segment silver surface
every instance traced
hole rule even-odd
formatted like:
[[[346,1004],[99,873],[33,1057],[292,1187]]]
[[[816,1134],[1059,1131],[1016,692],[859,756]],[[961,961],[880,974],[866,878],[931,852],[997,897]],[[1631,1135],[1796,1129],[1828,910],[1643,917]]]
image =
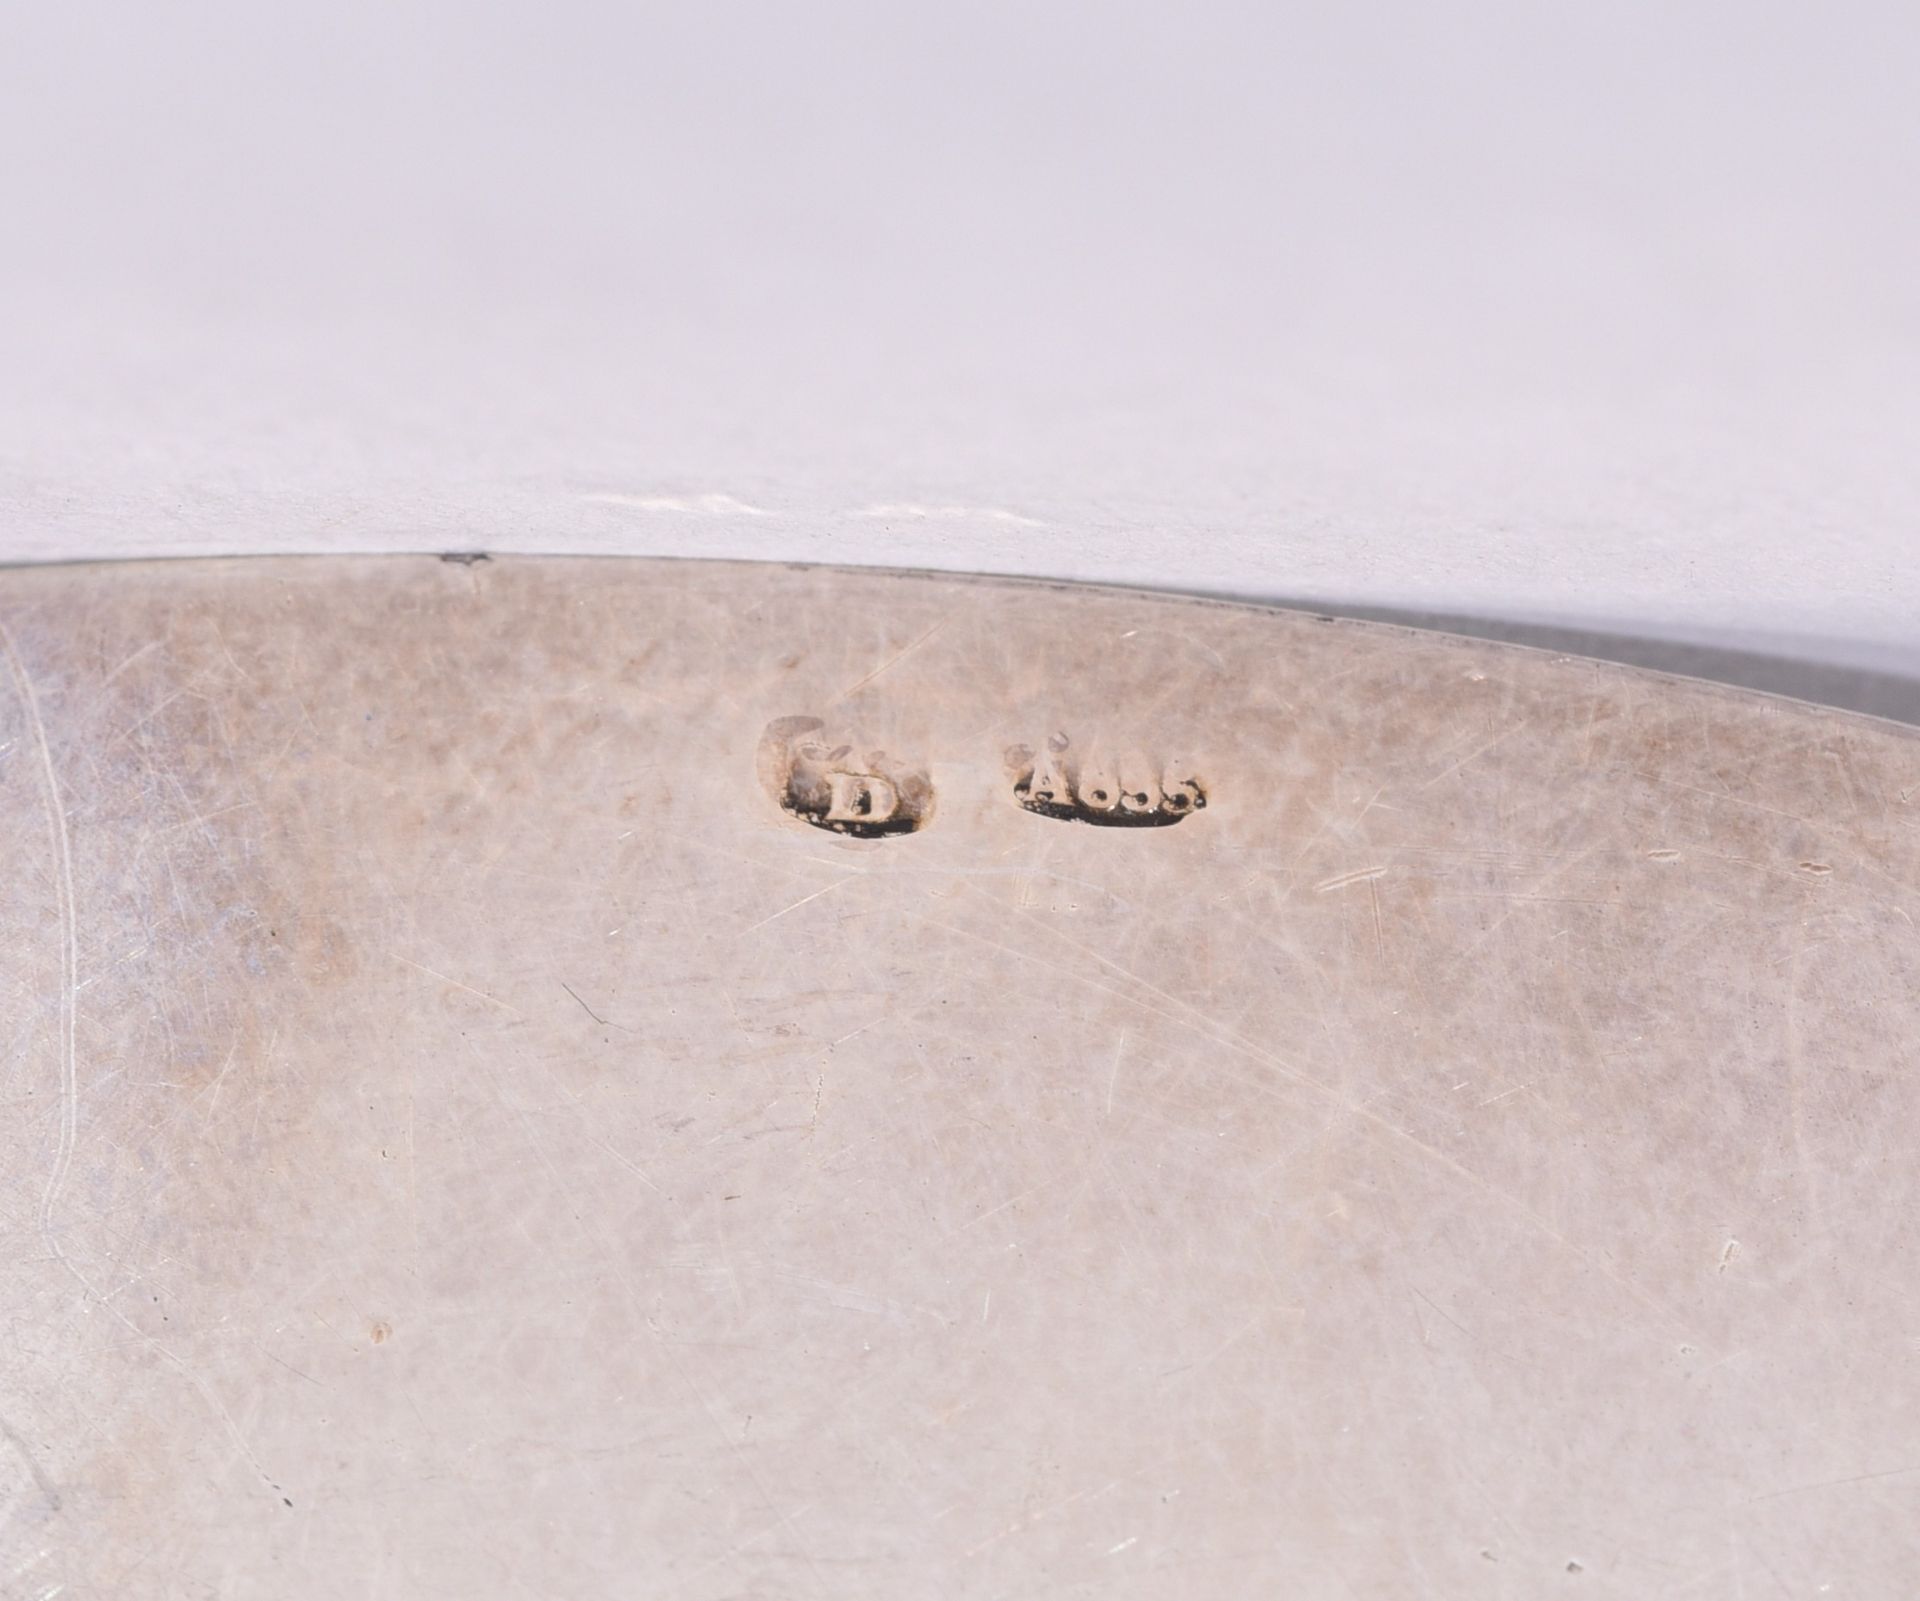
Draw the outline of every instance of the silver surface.
[[[1059,587],[719,564],[335,559],[0,573],[0,1240],[0,1594],[25,1597],[676,1596],[1899,1597],[1920,1564],[1920,1076],[1920,738],[1894,725],[1572,658],[1295,614]],[[1054,737],[1147,795],[1204,794],[1172,827],[1119,827],[1024,808],[1014,784]],[[931,785],[914,829],[860,839],[783,804],[769,728],[817,718],[822,817]]]

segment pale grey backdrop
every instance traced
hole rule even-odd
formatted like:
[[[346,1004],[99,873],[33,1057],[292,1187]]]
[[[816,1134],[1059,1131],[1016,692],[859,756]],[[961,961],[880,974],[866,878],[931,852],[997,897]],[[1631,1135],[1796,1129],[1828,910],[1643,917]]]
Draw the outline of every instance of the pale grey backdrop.
[[[471,548],[751,556],[976,569],[1143,583],[1430,617],[1920,717],[1920,8],[1910,5],[817,6],[0,4],[0,560],[213,552]]]

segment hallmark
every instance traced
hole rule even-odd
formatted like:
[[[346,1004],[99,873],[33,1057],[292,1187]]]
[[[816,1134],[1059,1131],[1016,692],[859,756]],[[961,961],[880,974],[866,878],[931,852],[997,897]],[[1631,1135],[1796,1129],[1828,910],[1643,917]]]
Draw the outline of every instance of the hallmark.
[[[789,717],[771,722],[760,741],[759,764],[762,780],[783,812],[811,826],[859,838],[877,838],[912,832],[925,825],[933,810],[933,788],[925,768],[873,749],[858,755],[856,741],[829,733],[821,718]]]
[[[1157,760],[1139,749],[1095,749],[1090,753],[1077,749],[1066,732],[1052,734],[1039,751],[1021,744],[1006,752],[1006,764],[1013,781],[1014,798],[1023,809],[1048,817],[1110,827],[1160,827],[1173,825],[1207,805],[1206,789],[1188,762]]]

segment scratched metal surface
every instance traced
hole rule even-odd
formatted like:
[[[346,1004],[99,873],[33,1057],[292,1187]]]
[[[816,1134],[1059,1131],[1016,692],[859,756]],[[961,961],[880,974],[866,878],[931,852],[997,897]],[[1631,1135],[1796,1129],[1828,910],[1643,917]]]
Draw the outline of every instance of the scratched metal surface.
[[[611,561],[330,559],[27,570],[0,575],[0,1019],[0,1592],[10,1597],[1682,1597],[1907,1595],[1920,1559],[1920,931],[1920,738],[1895,726],[1616,667],[1368,625],[1129,594],[867,573]],[[924,774],[933,804],[917,830],[869,840],[807,825],[768,789],[764,731],[796,717]],[[1021,809],[1003,755],[1066,732],[1202,776],[1206,804],[1165,828],[1105,828]]]

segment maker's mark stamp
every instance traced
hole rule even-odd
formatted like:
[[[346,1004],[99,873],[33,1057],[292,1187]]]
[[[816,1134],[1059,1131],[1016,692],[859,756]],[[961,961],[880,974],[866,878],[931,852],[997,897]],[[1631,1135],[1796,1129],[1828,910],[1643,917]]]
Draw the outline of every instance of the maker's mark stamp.
[[[1188,760],[1156,760],[1139,749],[1078,749],[1065,732],[1051,735],[1039,750],[1020,744],[1005,753],[1015,799],[1025,810],[1049,817],[1111,827],[1162,827],[1177,823],[1207,805],[1206,788]]]
[[[786,717],[769,724],[759,745],[758,764],[762,781],[784,812],[809,825],[854,837],[875,838],[912,832],[924,826],[933,811],[933,787],[925,769],[876,749],[860,751],[855,741],[828,730],[819,717]]]

